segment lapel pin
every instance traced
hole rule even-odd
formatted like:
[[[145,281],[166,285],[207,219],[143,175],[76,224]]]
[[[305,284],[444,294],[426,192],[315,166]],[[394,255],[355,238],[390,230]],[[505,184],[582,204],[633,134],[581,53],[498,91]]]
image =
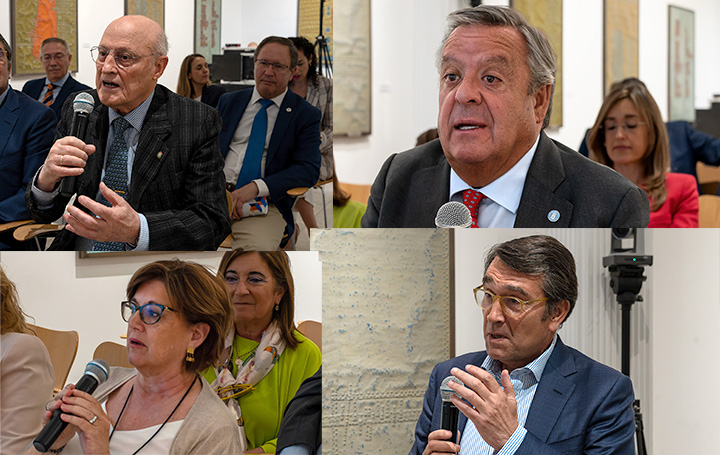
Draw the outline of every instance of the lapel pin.
[[[156,159],[161,159],[163,155],[163,152],[161,151],[159,151],[156,156],[158,158]]]
[[[548,213],[547,217],[549,221],[554,223],[558,221],[560,217],[560,213],[556,210],[552,210]]]
[[[292,108],[288,107],[286,108],[286,112],[290,113],[291,111],[292,113]]]

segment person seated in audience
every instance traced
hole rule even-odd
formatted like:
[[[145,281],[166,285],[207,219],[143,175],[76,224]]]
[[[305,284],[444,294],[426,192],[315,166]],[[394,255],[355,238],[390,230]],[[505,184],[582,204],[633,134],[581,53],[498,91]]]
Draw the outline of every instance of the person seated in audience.
[[[333,228],[360,228],[362,218],[366,210],[366,205],[350,199],[352,196],[343,190],[337,177],[333,166]]]
[[[31,442],[42,428],[42,420],[43,406],[53,395],[54,372],[50,357],[44,343],[36,337],[26,322],[26,316],[20,306],[16,286],[6,275],[2,267],[0,266],[0,421],[0,454],[20,454]]]
[[[135,368],[111,367],[108,379],[91,395],[75,389],[73,385],[66,386],[47,407],[46,422],[58,407],[65,413],[61,418],[70,424],[49,450],[71,454],[116,454],[123,453],[174,454],[241,454],[237,426],[231,414],[198,372],[216,363],[223,349],[223,342],[232,325],[232,308],[222,282],[203,266],[175,259],[147,264],[134,273],[127,287],[127,301],[121,302],[122,318],[128,322],[127,333],[128,360]],[[40,453],[32,446],[25,454]]]
[[[220,361],[203,373],[205,378],[233,412],[240,426],[242,448],[248,453],[275,453],[278,435],[285,409],[297,392],[303,381],[315,373],[321,365],[321,353],[316,345],[297,331],[294,322],[294,284],[288,256],[284,251],[260,252],[236,251],[225,253],[218,269],[218,277],[225,280],[234,311],[235,330],[225,339],[225,349]]]
[[[74,79],[68,71],[73,57],[66,41],[57,37],[51,37],[44,40],[41,45],[41,60],[46,76],[42,78],[27,81],[21,90],[32,98],[41,102],[52,109],[57,119],[61,118],[61,108],[71,94],[92,88]]]
[[[222,85],[211,84],[210,79],[210,73],[207,61],[202,54],[195,53],[186,56],[182,63],[178,80],[177,89],[177,94],[200,101],[212,107],[216,107],[220,96],[227,91]]]
[[[52,110],[21,92],[13,89],[9,84],[12,65],[12,48],[0,33],[0,189],[0,224],[15,221],[31,219],[25,204],[25,188],[44,161],[53,142],[56,118]],[[11,230],[0,233],[0,249],[25,249],[25,245],[13,239]]]
[[[651,212],[648,227],[698,227],[698,209],[699,205],[697,185],[695,180],[691,175],[668,172],[670,165],[669,145],[667,133],[658,107],[654,99],[645,86],[632,79],[616,85],[606,97],[588,137],[590,158],[615,170],[644,190],[649,198]]]
[[[331,79],[318,74],[318,63],[313,44],[303,37],[291,37],[290,39],[298,50],[298,63],[294,74],[289,84],[289,89],[320,110],[322,114],[321,125],[321,142],[320,146],[321,158],[321,166],[319,180],[327,180],[332,177],[333,167],[333,83]],[[308,229],[318,227],[314,214],[313,206],[323,202],[317,197],[320,190],[311,188],[306,194],[298,198],[296,207]]]
[[[321,422],[322,394],[322,367],[314,375],[304,381],[301,385],[295,396],[287,406],[280,429],[277,446],[277,455],[320,455],[322,440]]]

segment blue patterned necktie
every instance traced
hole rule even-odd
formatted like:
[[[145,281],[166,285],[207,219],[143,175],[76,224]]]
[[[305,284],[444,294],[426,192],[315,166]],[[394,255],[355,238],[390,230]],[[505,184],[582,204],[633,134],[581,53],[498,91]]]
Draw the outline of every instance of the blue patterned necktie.
[[[113,141],[108,152],[105,173],[103,180],[107,187],[126,199],[128,190],[127,183],[127,170],[128,148],[124,137],[124,133],[130,125],[123,117],[119,117],[113,121],[114,135]],[[100,242],[96,241],[93,246],[93,251],[124,251],[124,243],[118,242]],[[111,203],[100,193],[98,201],[104,205],[110,207]]]
[[[253,122],[243,163],[236,186],[236,189],[248,184],[252,181],[261,177],[261,164],[264,151],[268,125],[267,108],[272,104],[272,100],[263,99],[259,100],[262,106],[255,116]]]

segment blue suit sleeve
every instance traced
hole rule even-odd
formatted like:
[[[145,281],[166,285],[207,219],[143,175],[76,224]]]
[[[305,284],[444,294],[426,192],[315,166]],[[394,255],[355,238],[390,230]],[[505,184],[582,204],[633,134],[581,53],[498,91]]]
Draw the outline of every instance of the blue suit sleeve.
[[[686,135],[696,161],[700,161],[708,165],[716,166],[720,166],[720,139],[711,136],[693,129],[690,124],[684,122]]]

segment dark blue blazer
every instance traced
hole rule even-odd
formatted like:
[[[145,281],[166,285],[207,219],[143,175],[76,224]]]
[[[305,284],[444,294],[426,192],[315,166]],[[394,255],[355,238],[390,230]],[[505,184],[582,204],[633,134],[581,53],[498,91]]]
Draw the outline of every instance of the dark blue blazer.
[[[32,218],[26,208],[24,195],[26,186],[32,179],[36,171],[43,163],[53,142],[56,119],[51,109],[26,95],[9,87],[4,103],[0,108],[0,223]]]
[[[616,370],[592,360],[578,351],[568,347],[558,338],[555,348],[547,363],[529,410],[525,426],[527,435],[515,455],[586,454],[596,454],[635,455],[634,439],[635,428],[633,407],[634,395],[631,380]],[[414,445],[410,451],[411,455],[420,455],[426,447],[428,434],[440,428],[442,402],[439,392],[441,383],[453,367],[463,368],[468,364],[480,366],[487,354],[483,351],[463,355],[438,364],[433,370],[425,396],[422,412],[416,427]],[[462,434],[468,419],[461,412],[458,427]]]
[[[59,119],[61,115],[61,110],[64,103],[70,95],[80,91],[92,89],[90,87],[77,81],[70,74],[69,76],[59,93],[55,98],[50,107],[53,111],[57,119]],[[21,91],[36,100],[37,100],[45,84],[45,77],[32,80],[26,82]]]
[[[299,187],[312,187],[318,182],[321,157],[319,149],[320,143],[320,131],[321,111],[288,89],[282,102],[267,150],[264,181],[268,187],[271,200],[279,210],[287,224],[287,232],[291,236],[294,230],[292,207],[295,199],[286,194],[289,189]],[[217,108],[222,116],[222,129],[219,136],[221,154],[225,157],[239,122],[250,100],[254,89],[247,89],[223,94],[220,98]]]
[[[216,109],[220,96],[227,92],[224,86],[217,84],[212,85],[203,87],[201,98],[201,102],[210,106]]]

